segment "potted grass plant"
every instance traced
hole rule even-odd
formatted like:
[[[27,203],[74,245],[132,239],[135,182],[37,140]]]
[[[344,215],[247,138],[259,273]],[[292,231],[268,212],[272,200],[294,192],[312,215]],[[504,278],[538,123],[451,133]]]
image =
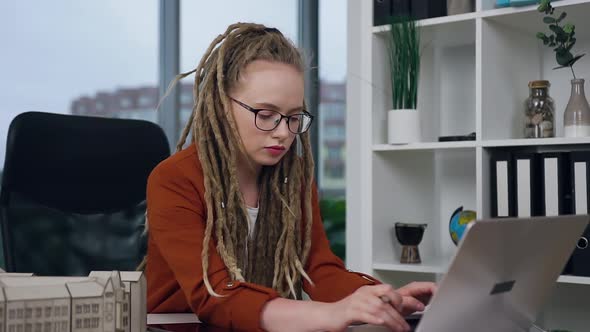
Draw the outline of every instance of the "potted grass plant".
[[[387,40],[387,46],[391,84],[392,110],[388,111],[387,117],[388,129],[388,144],[404,144],[421,141],[419,114],[417,107],[418,86],[420,63],[420,32],[415,20],[408,17],[392,17]]]

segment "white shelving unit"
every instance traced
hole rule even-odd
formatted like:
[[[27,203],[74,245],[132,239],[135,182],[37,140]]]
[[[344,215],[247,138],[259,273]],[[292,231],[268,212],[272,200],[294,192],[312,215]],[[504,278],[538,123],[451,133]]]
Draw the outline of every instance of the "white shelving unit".
[[[458,206],[477,211],[478,218],[490,218],[489,175],[489,155],[496,149],[520,149],[544,151],[590,148],[590,138],[562,138],[563,111],[569,99],[571,72],[564,70],[552,70],[555,65],[554,53],[535,38],[536,32],[547,30],[535,6],[494,9],[495,0],[476,0],[477,11],[471,13],[421,20],[423,46],[418,105],[422,130],[422,142],[405,145],[386,145],[386,113],[391,107],[386,48],[387,26],[372,27],[372,1],[348,0],[347,156],[347,263],[350,268],[367,272],[397,286],[412,280],[438,280],[445,272],[456,249],[448,233],[448,222],[451,214]],[[539,318],[539,324],[548,329],[568,329],[574,331],[588,331],[590,323],[590,278],[561,276],[553,296]],[[550,94],[556,102],[556,137],[549,139],[522,139],[523,104],[528,95],[528,81],[547,78],[551,83]],[[400,247],[392,232],[394,222],[428,223],[420,248],[423,264],[409,265],[399,263]],[[575,23],[578,41],[574,51],[590,54],[590,0],[561,0],[552,2],[555,8],[567,10],[569,21]],[[575,65],[576,76],[590,80],[590,56],[586,56]],[[463,135],[476,131],[476,141],[438,142],[437,137],[447,135]]]

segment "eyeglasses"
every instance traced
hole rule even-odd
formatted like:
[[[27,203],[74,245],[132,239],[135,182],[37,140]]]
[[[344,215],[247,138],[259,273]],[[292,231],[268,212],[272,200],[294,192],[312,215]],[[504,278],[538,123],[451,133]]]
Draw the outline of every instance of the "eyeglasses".
[[[294,134],[301,134],[306,132],[310,127],[314,117],[309,113],[305,111],[302,113],[293,114],[288,116],[283,115],[277,111],[264,109],[255,109],[231,97],[229,98],[245,109],[255,114],[255,126],[259,129],[265,131],[271,131],[278,127],[284,117],[285,118],[290,132]]]

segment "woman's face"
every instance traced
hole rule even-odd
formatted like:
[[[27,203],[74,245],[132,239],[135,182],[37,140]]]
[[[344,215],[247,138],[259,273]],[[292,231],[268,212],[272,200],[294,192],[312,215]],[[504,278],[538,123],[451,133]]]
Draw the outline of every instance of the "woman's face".
[[[302,113],[304,96],[304,81],[303,74],[294,66],[282,63],[263,60],[257,60],[252,62],[241,71],[238,83],[231,91],[229,96],[237,101],[231,101],[231,110],[236,121],[238,132],[243,142],[247,156],[256,166],[268,166],[277,164],[287,152],[294,140],[296,135],[289,130],[286,118],[283,118],[274,130],[266,131],[260,130],[255,124],[255,114],[239,104],[240,102],[254,109],[260,109],[276,111],[286,116],[297,113]],[[264,114],[260,112],[258,123]]]

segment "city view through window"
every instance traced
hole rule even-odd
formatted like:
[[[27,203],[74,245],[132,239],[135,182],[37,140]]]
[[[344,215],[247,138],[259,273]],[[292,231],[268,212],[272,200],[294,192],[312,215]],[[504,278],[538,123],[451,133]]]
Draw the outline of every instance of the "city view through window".
[[[159,101],[158,76],[158,34],[159,4],[157,0],[45,1],[21,0],[0,2],[0,36],[5,46],[0,54],[3,77],[0,83],[0,167],[3,167],[7,132],[11,120],[22,112],[33,111],[135,119],[157,122],[155,107]],[[343,238],[345,179],[346,3],[338,0],[320,0],[319,17],[319,83],[320,93],[318,113],[314,125],[319,126],[319,157],[317,161],[319,189],[323,198],[340,200],[340,205],[326,207],[337,209],[341,220],[336,222]],[[181,71],[189,71],[195,67],[211,41],[233,22],[255,22],[278,28],[297,44],[298,38],[298,0],[274,1],[270,0],[207,2],[182,0],[180,8],[180,61]],[[180,83],[180,111],[181,129],[187,121],[193,102],[191,76]]]

